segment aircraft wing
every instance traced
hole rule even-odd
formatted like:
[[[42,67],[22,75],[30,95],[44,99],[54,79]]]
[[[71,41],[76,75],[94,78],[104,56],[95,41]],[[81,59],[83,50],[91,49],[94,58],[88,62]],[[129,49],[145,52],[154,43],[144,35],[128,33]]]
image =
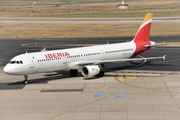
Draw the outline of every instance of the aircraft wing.
[[[161,57],[154,57],[140,58],[136,58],[126,59],[122,59],[108,60],[88,60],[80,61],[79,60],[78,65],[85,65],[94,64],[95,65],[100,64],[115,63],[121,62],[132,61],[140,61],[145,60],[160,59],[164,59],[165,60],[166,55],[165,55]]]

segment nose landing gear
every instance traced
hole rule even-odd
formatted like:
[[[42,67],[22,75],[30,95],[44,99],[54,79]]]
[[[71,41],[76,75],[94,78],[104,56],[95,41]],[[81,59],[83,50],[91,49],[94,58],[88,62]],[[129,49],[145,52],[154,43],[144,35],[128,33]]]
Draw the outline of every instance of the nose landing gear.
[[[24,79],[24,84],[27,85],[28,83],[28,76],[26,75],[24,75],[25,81]]]

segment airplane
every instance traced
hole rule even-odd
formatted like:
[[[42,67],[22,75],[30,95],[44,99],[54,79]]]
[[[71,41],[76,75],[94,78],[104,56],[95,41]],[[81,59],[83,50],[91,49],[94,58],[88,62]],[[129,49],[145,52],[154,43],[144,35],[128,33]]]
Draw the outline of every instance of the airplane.
[[[66,69],[70,69],[69,70],[71,76],[76,76],[78,72],[78,70],[81,70],[82,75],[88,78],[94,77],[96,76],[103,77],[104,75],[104,69],[107,64],[112,63],[119,63],[129,61],[138,61],[156,59],[164,59],[165,61],[165,55],[161,57],[134,58],[132,58],[136,56],[154,46],[155,46],[155,42],[149,40],[150,36],[150,32],[152,21],[153,13],[147,13],[144,19],[133,40],[129,41],[130,42],[117,43],[101,45],[85,47],[72,48],[56,50],[52,50],[48,51],[44,49],[43,50],[38,52],[26,53],[18,55],[11,59],[9,63],[4,67],[4,71],[6,74],[13,75],[23,75],[25,79],[23,84],[28,84],[28,76],[32,74],[51,72],[55,72]]]

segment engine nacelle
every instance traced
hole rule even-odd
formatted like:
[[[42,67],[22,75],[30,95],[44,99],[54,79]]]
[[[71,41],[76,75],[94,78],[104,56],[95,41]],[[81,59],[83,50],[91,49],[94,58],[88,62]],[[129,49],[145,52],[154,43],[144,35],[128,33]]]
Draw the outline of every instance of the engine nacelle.
[[[100,67],[97,65],[86,65],[88,66],[84,66],[82,69],[82,75],[86,77],[92,77],[100,73]]]

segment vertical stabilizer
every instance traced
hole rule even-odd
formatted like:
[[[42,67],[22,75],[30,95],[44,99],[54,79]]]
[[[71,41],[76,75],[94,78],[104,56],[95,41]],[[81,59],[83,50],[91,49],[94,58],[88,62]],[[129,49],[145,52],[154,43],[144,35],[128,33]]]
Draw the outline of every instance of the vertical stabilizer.
[[[150,48],[150,47],[155,45],[155,42],[149,40],[150,38],[150,32],[152,21],[153,13],[147,13],[141,25],[134,38],[132,41],[135,43],[136,47],[134,54],[131,56],[133,57],[145,51]]]
[[[140,27],[135,36],[133,40],[135,43],[144,42],[145,42],[149,41],[150,33],[151,26],[152,22],[153,13],[147,13]]]

